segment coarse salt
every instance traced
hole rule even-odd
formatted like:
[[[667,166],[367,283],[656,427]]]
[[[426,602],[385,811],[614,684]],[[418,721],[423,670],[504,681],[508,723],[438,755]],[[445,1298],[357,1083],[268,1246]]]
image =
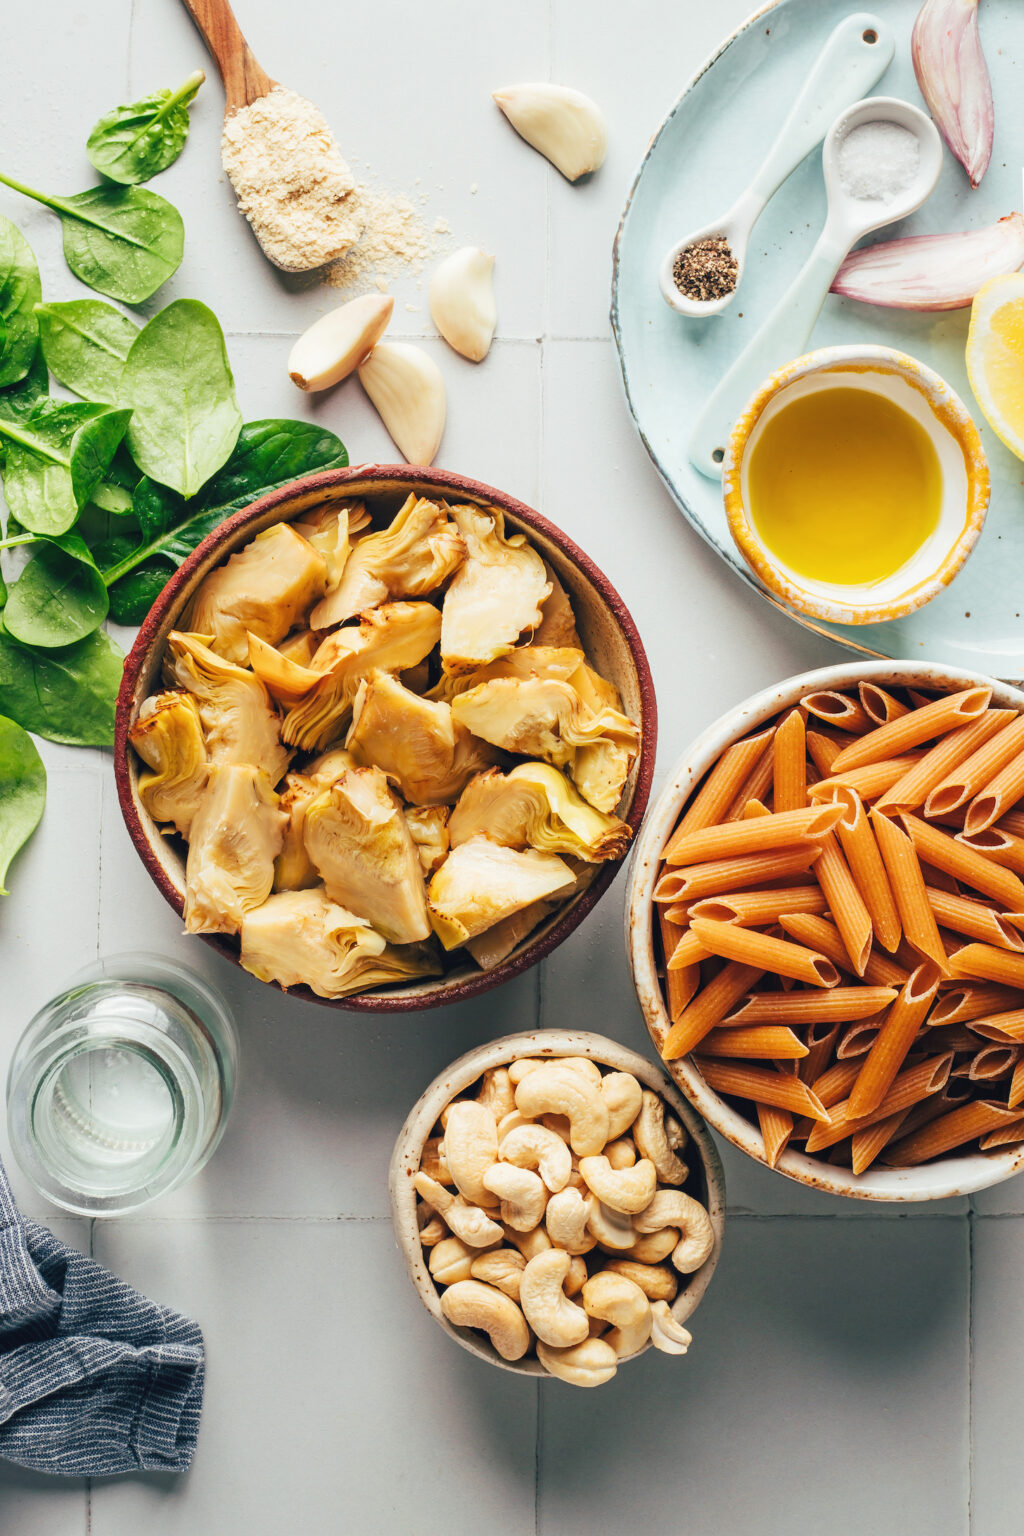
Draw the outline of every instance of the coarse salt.
[[[874,200],[888,202],[911,186],[917,175],[920,162],[920,148],[917,136],[911,131],[892,121],[869,121],[853,128],[843,139],[838,150],[838,169],[840,182],[847,193],[858,200]]]

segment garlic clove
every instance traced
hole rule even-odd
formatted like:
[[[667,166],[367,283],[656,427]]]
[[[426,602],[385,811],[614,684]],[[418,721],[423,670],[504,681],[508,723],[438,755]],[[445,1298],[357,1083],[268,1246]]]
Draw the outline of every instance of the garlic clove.
[[[379,343],[358,369],[359,379],[398,449],[409,463],[430,465],[438,450],[445,425],[446,403],[443,375],[434,360],[419,348],[407,343]]]
[[[349,375],[364,361],[385,332],[393,311],[394,299],[389,296],[367,294],[352,300],[321,317],[301,335],[292,348],[288,364],[289,376],[298,387],[307,391],[318,391],[331,387]]]
[[[429,301],[431,316],[440,334],[456,352],[474,362],[482,361],[488,353],[497,323],[497,312],[493,284],[494,258],[477,247],[463,247],[440,263],[430,280]]]
[[[548,83],[512,85],[492,93],[494,100],[520,136],[547,158],[570,182],[596,170],[604,163],[607,147],[607,130],[603,114],[591,98],[572,88]]]
[[[911,38],[912,59],[919,87],[944,138],[969,175],[972,188],[978,187],[989,165],[993,147],[994,127],[994,107],[989,73],[982,46],[978,23],[978,0],[925,0],[915,20]]]

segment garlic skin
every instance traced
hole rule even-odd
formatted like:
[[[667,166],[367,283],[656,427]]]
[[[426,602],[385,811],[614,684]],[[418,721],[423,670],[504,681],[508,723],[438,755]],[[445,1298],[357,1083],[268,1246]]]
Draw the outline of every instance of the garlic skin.
[[[407,462],[425,465],[431,464],[438,450],[445,425],[446,399],[443,376],[435,361],[419,348],[407,343],[379,343],[358,369],[359,379],[395,444]]]
[[[978,22],[978,0],[925,0],[915,20],[911,42],[912,58],[919,87],[946,142],[969,175],[972,188],[978,187],[989,165],[993,147],[994,110],[990,78],[981,43]]]
[[[857,250],[845,259],[832,284],[831,292],[877,306],[923,311],[943,311],[969,307],[979,289],[992,278],[1016,272],[1024,263],[1024,217],[1017,211],[984,228],[964,232],[909,237],[883,242]]]
[[[368,294],[352,300],[321,317],[301,335],[292,348],[288,363],[289,376],[298,387],[309,392],[327,389],[351,374],[365,360],[384,333],[391,318],[394,302],[391,296]]]
[[[431,278],[429,288],[429,308],[434,324],[445,341],[459,354],[474,362],[482,361],[487,355],[497,325],[497,312],[493,283],[494,258],[477,247],[463,247],[442,261]]]
[[[603,114],[591,98],[573,88],[547,83],[532,83],[511,86],[492,92],[493,99],[522,138],[550,161],[568,180],[573,181],[600,168],[604,161],[607,149],[607,130]]]

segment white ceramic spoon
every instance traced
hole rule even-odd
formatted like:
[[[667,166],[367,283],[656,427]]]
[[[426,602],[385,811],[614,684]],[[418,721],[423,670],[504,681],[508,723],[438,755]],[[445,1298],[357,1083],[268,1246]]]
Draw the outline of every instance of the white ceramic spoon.
[[[846,17],[831,33],[767,156],[748,188],[720,219],[690,233],[667,252],[659,270],[659,286],[668,305],[683,315],[704,318],[719,313],[731,302],[741,282],[749,237],[764,207],[793,170],[822,139],[839,111],[863,97],[881,77],[894,55],[893,29],[872,13],[858,12]],[[724,236],[738,264],[736,289],[716,301],[691,300],[681,293],[672,276],[676,257],[695,241]]]
[[[931,195],[941,171],[943,151],[940,136],[930,118],[909,103],[894,98],[873,97],[844,111],[829,131],[822,151],[828,211],[825,226],[813,251],[792,284],[716,387],[698,418],[689,444],[689,458],[694,467],[710,478],[720,478],[725,449],[736,420],[761,382],[782,364],[803,353],[838,268],[855,243],[869,233],[913,213]],[[911,184],[889,200],[853,196],[844,186],[839,173],[839,150],[848,133],[871,121],[890,122],[913,132],[919,143],[919,164]]]

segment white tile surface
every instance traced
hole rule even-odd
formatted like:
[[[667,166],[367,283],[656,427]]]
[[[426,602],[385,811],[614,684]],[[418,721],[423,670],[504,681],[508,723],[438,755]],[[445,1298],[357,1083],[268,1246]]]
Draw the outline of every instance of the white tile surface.
[[[1024,1339],[1014,1320],[1021,1271],[1024,1264],[1024,1219],[976,1220],[973,1233],[972,1434],[973,1494],[971,1508],[971,1536],[1008,1536],[1019,1524],[1020,1502],[1024,1488],[1015,1424],[1017,1387],[1024,1365]]]

